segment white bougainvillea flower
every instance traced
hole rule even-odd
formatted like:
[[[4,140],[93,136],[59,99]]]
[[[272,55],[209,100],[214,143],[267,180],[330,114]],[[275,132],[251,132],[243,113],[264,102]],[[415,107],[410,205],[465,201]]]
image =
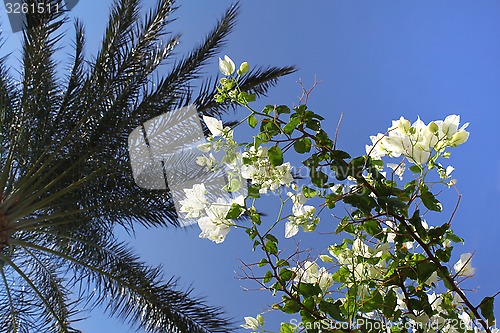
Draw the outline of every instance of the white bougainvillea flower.
[[[309,261],[305,261],[303,264],[296,267],[290,268],[295,274],[294,281],[313,284],[317,283],[321,287],[322,292],[326,292],[330,286],[332,286],[334,282],[333,277],[324,267],[320,267],[316,262]]]
[[[299,231],[299,225],[295,223],[293,222],[295,221],[287,221],[285,224],[285,238],[290,238],[296,235]]]
[[[211,152],[208,157],[203,155],[204,156],[198,156],[196,159],[196,164],[198,164],[200,166],[206,166],[206,168],[210,170],[211,169],[217,164],[217,161]]]
[[[377,136],[370,136],[370,139],[372,143],[372,145],[366,145],[365,148],[367,156],[369,156],[373,159],[379,160],[387,154],[387,151],[383,145],[382,141],[385,136],[381,133],[378,133]]]
[[[201,230],[199,237],[202,238],[206,238],[218,244],[224,241],[227,234],[229,233],[231,225],[227,224],[215,224],[211,218],[207,216],[208,217],[203,217],[198,220],[198,224]],[[229,219],[228,222],[229,224]]]
[[[208,142],[206,143],[204,143],[197,146],[197,149],[201,151],[201,152],[208,153],[212,148],[212,143]]]
[[[203,119],[204,121],[213,136],[221,136],[223,133],[223,126],[222,121],[212,117],[206,116],[204,114]]]
[[[285,237],[288,238],[295,236],[299,230],[299,226],[302,226],[304,230],[309,232],[314,230],[316,225],[319,223],[319,218],[314,217],[314,213],[316,212],[316,207],[308,205],[303,205],[306,203],[307,199],[302,192],[295,194],[288,192],[287,194],[291,199],[293,203],[292,212],[293,216],[289,216],[289,221],[286,222],[285,227]]]
[[[462,312],[462,313],[458,315],[458,317],[462,322],[464,326],[462,327],[471,328],[473,323],[474,323],[472,319],[467,312]]]
[[[199,237],[202,238],[206,238],[218,244],[224,241],[226,236],[230,232],[230,227],[234,225],[234,222],[230,219],[226,218],[227,214],[231,208],[233,203],[237,204],[242,207],[245,207],[244,196],[242,195],[230,200],[229,202],[221,198],[220,198],[214,203],[205,208],[206,215],[202,217],[198,220],[198,224],[201,230]]]
[[[257,330],[259,326],[259,322],[256,318],[250,317],[244,317],[245,323],[245,324],[240,325],[241,327],[246,329]]]
[[[207,192],[204,184],[196,184],[190,189],[184,189],[186,199],[180,201],[181,207],[179,212],[187,213],[186,218],[192,218],[190,217],[196,218],[200,216],[208,204],[206,196]]]
[[[475,274],[475,268],[473,268],[471,264],[472,254],[470,253],[465,253],[460,256],[460,259],[453,267],[458,276],[464,276],[469,277]]]
[[[290,185],[294,180],[291,171],[292,170],[290,162],[287,162],[275,167],[276,172],[275,173],[275,179],[279,185]],[[273,191],[277,189],[278,188],[274,188]]]
[[[455,133],[457,132],[460,121],[460,116],[458,115],[448,115],[442,123],[441,128],[441,132],[448,138],[452,138]]]
[[[439,311],[443,310],[441,308],[442,298],[440,294],[436,294],[434,291],[432,294],[427,294],[428,298],[428,301],[434,311]],[[435,273],[437,274],[436,271]]]
[[[371,248],[362,241],[361,239],[357,238],[356,238],[353,243],[352,248],[353,253],[356,255],[368,258],[372,256],[371,253]]]
[[[413,147],[411,147],[411,154],[408,156],[415,164],[422,165],[428,162],[429,159],[431,154],[430,151],[426,151],[417,145]]]
[[[400,119],[392,121],[392,125],[391,129],[397,129],[401,134],[405,134],[409,132],[411,125],[409,121],[407,120],[402,116],[401,115]]]
[[[429,162],[434,152],[441,154],[446,157],[444,151],[446,147],[455,147],[462,144],[468,140],[469,134],[466,130],[468,123],[464,124],[459,130],[460,117],[457,115],[449,115],[443,120],[431,121],[427,126],[419,117],[414,123],[410,125],[409,121],[402,117],[398,120],[392,121],[392,126],[388,130],[388,135],[379,133],[377,136],[371,136],[372,145],[366,145],[366,153],[375,159],[380,159],[384,156],[397,157],[403,155],[416,165],[423,165]]]
[[[219,68],[222,74],[226,76],[232,75],[234,73],[235,69],[235,65],[233,61],[226,55],[225,54],[224,59],[219,58]]]
[[[272,166],[268,158],[267,148],[263,147],[258,147],[258,149],[252,147],[247,151],[245,151],[242,155],[242,157],[251,161],[241,167],[241,176],[246,179],[250,179],[253,185],[254,184],[260,185],[259,193],[264,194],[268,192],[268,190],[275,191],[282,186],[291,186],[294,180],[292,174],[292,169],[291,164],[287,162],[277,166]]]
[[[395,174],[400,178],[398,179],[402,180],[404,175],[406,165],[405,164],[405,163],[396,164],[394,163],[386,163],[387,167],[388,167],[394,171],[394,175]]]

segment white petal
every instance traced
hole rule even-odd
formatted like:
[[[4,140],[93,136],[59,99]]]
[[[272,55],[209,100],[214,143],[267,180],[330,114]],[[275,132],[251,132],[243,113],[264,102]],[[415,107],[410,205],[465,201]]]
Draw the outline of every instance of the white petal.
[[[294,236],[298,233],[299,229],[299,227],[293,223],[291,222],[286,222],[285,225],[285,238],[290,238]]]
[[[223,126],[221,120],[218,120],[212,117],[206,116],[204,114],[203,119],[204,121],[213,136],[218,136],[222,135]]]

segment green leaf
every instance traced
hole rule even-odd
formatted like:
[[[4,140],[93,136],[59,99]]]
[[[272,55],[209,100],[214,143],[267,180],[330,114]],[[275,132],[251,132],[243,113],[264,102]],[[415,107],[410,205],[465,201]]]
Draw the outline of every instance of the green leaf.
[[[379,290],[375,290],[370,296],[366,298],[366,300],[363,304],[362,311],[366,312],[370,312],[374,310],[380,309],[383,305],[384,303],[382,295],[377,291]]]
[[[339,321],[343,321],[346,319],[345,318],[342,312],[341,307],[342,303],[340,301],[332,302],[322,300],[319,305],[320,310],[327,314],[332,318]]]
[[[255,149],[259,149],[257,148],[263,143],[262,138],[261,138],[258,136],[254,136],[254,143],[253,145]]]
[[[276,110],[278,114],[289,114],[290,112],[290,108],[288,106],[284,105],[279,105],[281,106],[276,107]]]
[[[410,171],[414,172],[412,173],[416,173],[420,174],[422,171],[422,170],[421,166],[417,165],[411,165],[413,166],[409,167]]]
[[[252,102],[254,102],[256,99],[256,94],[254,93],[250,94],[246,92],[243,91],[238,94],[238,98],[237,99],[239,104],[246,104]]]
[[[386,295],[384,299],[384,303],[382,309],[382,310],[384,314],[387,318],[392,319],[394,315],[394,313],[397,303],[397,296],[394,290],[391,289]]]
[[[315,131],[319,131],[321,129],[320,124],[320,122],[316,120],[309,120],[308,122],[307,120],[306,127],[308,128]]]
[[[261,223],[260,214],[256,212],[249,214],[250,217],[252,221],[253,222],[258,225],[262,224]]]
[[[247,227],[246,232],[249,236],[251,240],[254,240],[255,238],[258,234],[256,230],[252,228],[248,228]]]
[[[344,202],[351,205],[357,208],[361,211],[366,215],[370,215],[373,208],[376,207],[376,203],[374,199],[367,194],[361,194],[353,193],[355,194],[350,194],[346,196],[345,195]]]
[[[370,235],[379,238],[379,236],[383,236],[383,231],[378,221],[374,219],[372,219],[365,221],[362,225],[364,230]]]
[[[276,244],[278,243],[278,239],[275,236],[271,234],[268,234],[264,237],[267,239],[271,241],[276,243]]]
[[[264,274],[263,282],[266,283],[270,282],[272,279],[274,277],[272,272],[271,271],[267,271],[265,275]]]
[[[495,321],[494,310],[494,298],[492,297],[485,297],[481,302],[479,307],[481,311],[481,314],[487,319],[488,323],[488,325],[494,325]]]
[[[298,118],[292,118],[283,128],[283,132],[286,134],[291,134],[297,126],[298,125],[300,124],[300,119]]]
[[[457,243],[464,242],[464,240],[460,237],[454,234],[451,230],[447,230],[446,235],[446,239],[447,239],[453,242]]]
[[[301,310],[300,304],[299,304],[293,300],[287,300],[281,308],[281,311],[288,314],[293,314],[299,312],[300,308]]]
[[[302,104],[303,105],[301,105],[294,107],[294,109],[298,114],[302,116],[304,115],[306,110],[307,110],[307,106]]]
[[[253,198],[260,198],[260,194],[259,189],[260,191],[260,186],[256,185],[250,185],[248,188],[248,197]]]
[[[326,184],[328,180],[328,176],[319,169],[311,169],[310,171],[310,175],[311,181],[313,184],[314,185],[321,188],[325,187]]]
[[[336,230],[336,234],[338,234],[343,231],[347,232],[351,234],[355,233],[355,228],[354,226],[350,221],[348,217],[344,217],[339,223],[339,224]]]
[[[309,152],[311,149],[311,141],[309,138],[305,137],[305,138],[298,139],[294,144],[294,148],[296,152],[301,154],[304,153]]]
[[[291,270],[284,268],[282,268],[279,273],[280,278],[285,282],[291,280],[293,276],[293,272]]]
[[[258,121],[254,115],[251,115],[248,119],[248,123],[250,127],[255,128],[258,123]]]
[[[428,260],[418,263],[417,267],[418,271],[418,278],[420,283],[424,283],[437,269],[436,265],[430,261]]]
[[[302,296],[307,297],[316,296],[321,293],[321,289],[317,284],[303,283],[302,282],[297,285],[297,290]]]
[[[446,279],[444,278],[442,278],[443,283],[445,287],[449,290],[453,291],[455,287]]]
[[[420,197],[425,207],[429,209],[430,210],[441,212],[442,210],[442,206],[441,204],[429,190],[427,186],[423,185],[421,189],[421,192]]]
[[[264,258],[258,263],[258,267],[262,267],[268,264],[269,263],[267,259]]]
[[[436,250],[435,254],[438,259],[443,262],[449,262],[449,261],[451,258],[451,252],[453,248],[453,247],[450,246],[445,249],[446,250],[440,249]]]
[[[350,158],[351,157],[347,152],[340,150],[334,150],[331,154],[333,159],[341,159],[341,160]]]
[[[261,123],[260,130],[261,132],[266,134],[270,137],[273,137],[279,134],[280,133],[280,129],[272,120],[268,119],[264,119]]]
[[[289,262],[285,260],[281,259],[279,259],[276,264],[277,268],[278,267],[290,266]]]
[[[420,214],[419,210],[415,210],[414,214],[412,216],[409,220],[410,224],[414,226],[416,230],[418,235],[422,238],[424,238],[427,236],[427,232],[423,226],[421,221]]]
[[[307,198],[312,198],[316,196],[317,195],[317,191],[310,188],[306,186],[302,186],[302,191],[303,195]]]
[[[233,203],[230,209],[226,215],[226,219],[235,219],[239,217],[243,211],[242,207],[237,204],[235,204]]]
[[[266,105],[262,111],[263,113],[268,115],[272,113],[274,110],[274,106],[272,105],[267,105],[267,107]]]
[[[280,329],[279,333],[294,333],[294,326],[292,324],[288,323],[281,323]]]
[[[278,166],[282,164],[283,164],[283,155],[282,151],[278,145],[271,147],[268,151],[268,157],[270,162],[272,166]]]
[[[265,250],[269,253],[275,255],[279,252],[278,251],[276,243],[272,241],[267,241],[265,245]]]

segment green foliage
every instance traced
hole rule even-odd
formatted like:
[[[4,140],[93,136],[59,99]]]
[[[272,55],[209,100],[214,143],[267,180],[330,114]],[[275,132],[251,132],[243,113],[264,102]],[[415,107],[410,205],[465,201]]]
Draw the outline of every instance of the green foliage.
[[[443,207],[433,192],[439,184],[454,185],[454,181],[447,181],[453,168],[441,166],[436,160],[450,157],[445,150],[465,142],[469,135],[464,126],[458,129],[459,117],[454,114],[426,126],[420,119],[412,124],[402,117],[394,121],[386,134],[371,137],[373,145],[367,147],[367,155],[351,157],[347,152],[340,150],[322,127],[323,118],[303,104],[293,107],[267,105],[260,113],[245,102],[244,106],[251,112],[248,123],[253,128],[257,127],[256,116],[262,117],[259,133],[255,135],[253,144],[246,146],[260,151],[261,157],[243,158],[244,162],[258,169],[258,177],[249,176],[254,184],[249,188],[249,197],[257,199],[267,191],[275,192],[282,203],[275,211],[277,216],[274,222],[268,224],[268,215],[257,223],[254,217],[256,200],[248,211],[253,223],[247,231],[254,242],[253,249],[260,245],[264,258],[256,265],[266,271],[262,279],[263,287],[282,300],[272,307],[288,314],[299,314],[305,332],[321,332],[319,325],[327,321],[358,324],[351,332],[379,332],[368,327],[392,325],[391,332],[406,332],[405,324],[429,323],[435,326],[453,321],[462,326],[456,331],[464,333],[479,329],[491,333],[490,326],[494,322],[493,297],[488,297],[475,307],[460,288],[461,278],[473,275],[469,254],[463,254],[455,265],[449,265],[455,248],[450,244],[464,241],[451,230],[451,221],[438,225],[430,225],[423,219],[428,210],[442,213]],[[311,252],[305,261],[296,241],[296,251],[289,255],[290,246],[273,235],[280,224],[285,224],[285,238],[291,238],[301,232],[314,232],[323,211],[336,218],[341,211],[346,213],[339,220],[334,232],[344,237],[341,244],[332,244],[316,259]],[[304,156],[303,164],[308,170],[308,177],[294,179],[278,175],[285,162],[283,153],[292,151]],[[400,156],[401,160],[397,163],[386,164],[383,156]],[[429,181],[429,173],[436,169],[441,181]],[[298,328],[282,323],[280,332],[291,332]],[[412,173],[408,182],[403,182],[407,162]],[[330,213],[339,203],[345,204],[344,209]],[[286,197],[277,191],[289,186]],[[284,212],[291,200],[292,213]],[[250,269],[249,277],[261,276]],[[445,331],[450,328],[440,326],[435,331]],[[467,321],[466,314],[475,319],[474,323]],[[425,331],[416,327],[415,332]],[[317,206],[308,205],[309,200]]]

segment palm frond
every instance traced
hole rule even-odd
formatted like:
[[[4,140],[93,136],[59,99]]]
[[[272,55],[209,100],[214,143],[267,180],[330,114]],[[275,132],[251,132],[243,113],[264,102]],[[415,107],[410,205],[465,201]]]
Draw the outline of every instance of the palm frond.
[[[296,71],[296,68],[292,66],[286,66],[284,67],[276,67],[260,68],[254,69],[247,74],[244,77],[240,84],[241,90],[250,93],[255,93],[257,97],[265,97],[269,89],[277,84],[280,77],[292,74]],[[200,113],[212,116],[217,115],[219,116],[231,109],[235,109],[237,105],[229,103],[219,103],[215,102],[214,97],[217,92],[216,88],[218,83],[218,77],[217,77],[206,80],[193,104],[196,105]]]
[[[214,79],[205,81],[199,95],[193,95],[193,89],[202,76],[202,70],[225,43],[236,22],[239,4],[231,6],[200,45],[178,61],[170,60],[181,35],[167,31],[176,7],[173,0],[158,0],[157,5],[141,20],[141,0],[114,0],[103,40],[95,58],[89,60],[85,55],[85,36],[83,23],[75,21],[74,52],[66,75],[59,74],[59,63],[53,60],[63,36],[61,29],[69,19],[61,12],[27,16],[23,38],[23,50],[20,78],[11,75],[0,58],[0,222],[0,332],[77,332],[75,326],[81,306],[104,306],[108,313],[149,332],[230,332],[231,324],[220,308],[207,305],[205,300],[192,296],[192,290],[179,290],[176,278],[164,278],[160,268],[149,267],[136,256],[127,244],[119,242],[113,235],[114,228],[119,224],[131,232],[137,223],[149,226],[180,226],[173,199],[175,187],[198,171],[188,164],[196,157],[188,152],[163,159],[163,171],[177,170],[162,190],[141,189],[134,181],[127,143],[129,133],[149,120],[179,107],[194,103],[201,113],[210,114],[224,112],[235,106],[213,104]],[[294,72],[294,67],[270,67],[250,72],[242,85],[245,90],[263,97],[279,77]],[[164,121],[177,124],[157,144],[167,145],[173,141],[182,141],[190,130],[180,114],[164,116]],[[171,66],[164,76],[159,74],[160,65],[167,65]],[[165,124],[150,129],[161,133]]]

